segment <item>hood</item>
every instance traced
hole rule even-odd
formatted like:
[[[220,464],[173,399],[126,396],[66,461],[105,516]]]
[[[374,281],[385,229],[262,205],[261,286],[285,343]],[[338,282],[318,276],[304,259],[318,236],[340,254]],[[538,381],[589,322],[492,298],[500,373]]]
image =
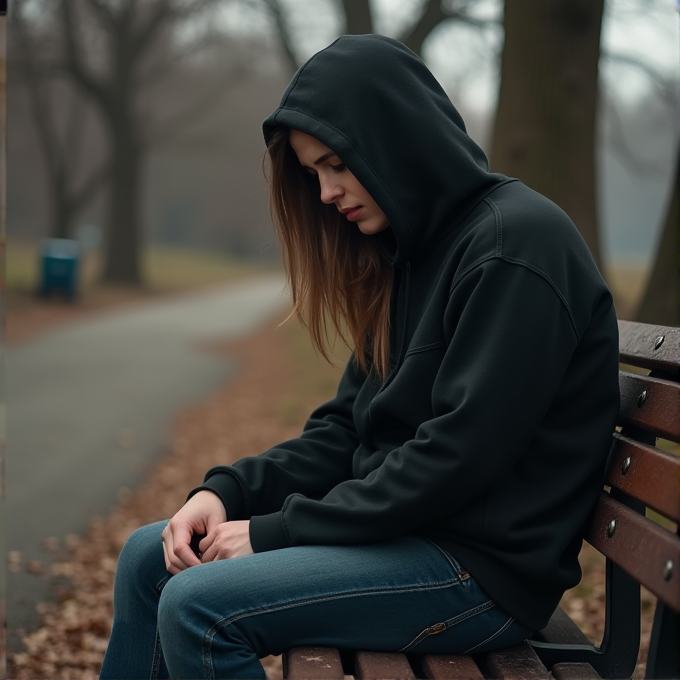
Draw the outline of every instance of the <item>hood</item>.
[[[294,128],[313,136],[335,152],[369,193],[389,219],[397,243],[392,262],[397,266],[417,257],[419,252],[432,246],[454,227],[486,194],[507,178],[488,172],[488,162],[482,150],[467,134],[463,120],[433,75],[419,58],[400,42],[380,35],[342,36],[312,57],[298,70],[284,94],[280,106],[262,123],[266,143],[279,125]]]

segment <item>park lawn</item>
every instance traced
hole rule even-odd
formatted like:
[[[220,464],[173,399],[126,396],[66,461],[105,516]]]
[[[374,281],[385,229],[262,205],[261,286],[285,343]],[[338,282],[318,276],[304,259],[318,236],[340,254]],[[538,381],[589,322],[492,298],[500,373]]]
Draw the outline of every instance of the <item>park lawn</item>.
[[[149,298],[198,288],[223,284],[257,276],[273,270],[274,266],[252,261],[236,259],[219,253],[152,245],[145,249],[142,255],[143,286],[102,285],[100,281],[101,259],[96,253],[86,255],[82,260],[79,275],[79,297],[71,303],[57,294],[43,300],[36,295],[39,283],[39,242],[10,240],[7,246],[4,286],[7,319],[6,342],[11,345],[24,341],[55,326],[104,309]]]
[[[167,291],[216,284],[265,271],[266,267],[260,263],[236,258],[217,252],[186,248],[179,248],[152,244],[142,250],[141,263],[144,289]],[[40,245],[38,241],[9,240],[6,250],[7,255],[5,283],[7,291],[23,291],[32,293],[38,288],[39,276]],[[100,256],[96,251],[85,255],[82,259],[79,280],[81,290],[85,296],[101,286],[99,281],[102,264]]]

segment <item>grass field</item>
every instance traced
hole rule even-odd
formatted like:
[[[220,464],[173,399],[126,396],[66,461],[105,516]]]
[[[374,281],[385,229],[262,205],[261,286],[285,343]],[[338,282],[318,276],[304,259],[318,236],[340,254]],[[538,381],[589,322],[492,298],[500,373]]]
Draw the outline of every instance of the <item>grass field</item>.
[[[99,253],[86,254],[81,260],[79,270],[79,297],[77,307],[98,308],[143,297],[206,286],[215,285],[260,274],[269,270],[263,263],[235,259],[219,253],[152,245],[142,252],[143,287],[102,285],[100,280],[102,263]],[[8,314],[13,315],[30,310],[40,304],[36,294],[39,285],[40,271],[39,242],[10,240],[7,246],[5,285]],[[51,307],[63,306],[58,296],[50,300]]]
[[[144,249],[142,256],[142,270],[145,286],[151,289],[168,290],[220,283],[233,278],[264,271],[264,266],[257,263],[238,260],[219,253],[152,245]],[[22,241],[9,241],[7,248],[6,286],[8,290],[22,291],[34,291],[38,285],[39,271],[39,246],[38,242]],[[102,264],[99,253],[86,254],[81,263],[80,282],[83,291],[87,291],[98,286]]]
[[[149,292],[164,292],[221,283],[232,279],[256,274],[266,270],[266,266],[261,263],[238,260],[220,253],[155,245],[151,245],[144,250],[142,257],[142,270],[145,287]],[[26,294],[33,294],[38,285],[39,271],[38,242],[10,240],[7,247],[6,289],[9,294],[10,307]],[[611,263],[608,267],[608,282],[615,296],[619,318],[630,318],[644,290],[648,275],[646,269],[637,262],[620,261]],[[81,263],[80,284],[83,295],[93,295],[100,287],[101,257],[95,253],[86,256]]]
[[[647,268],[640,262],[624,260],[610,263],[607,268],[607,280],[615,300],[618,317],[622,319],[632,319],[638,304],[643,294],[649,275]]]

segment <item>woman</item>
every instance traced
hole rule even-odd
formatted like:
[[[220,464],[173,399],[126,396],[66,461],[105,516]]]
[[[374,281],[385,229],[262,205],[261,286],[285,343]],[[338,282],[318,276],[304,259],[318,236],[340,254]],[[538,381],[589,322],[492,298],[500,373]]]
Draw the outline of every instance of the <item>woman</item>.
[[[297,73],[277,109],[263,124],[271,165],[271,197],[296,311],[307,324],[314,342],[324,352],[325,322],[346,333],[353,351],[335,398],[312,413],[300,437],[227,467],[213,468],[172,520],[139,529],[123,548],[116,579],[114,628],[101,676],[120,678],[155,676],[249,678],[264,676],[258,657],[306,644],[427,652],[476,652],[517,643],[545,625],[564,591],[579,581],[580,528],[598,494],[618,406],[617,324],[611,296],[574,226],[559,208],[516,180],[489,173],[483,153],[467,135],[459,115],[425,65],[401,43],[379,36],[344,36],[309,60]]]

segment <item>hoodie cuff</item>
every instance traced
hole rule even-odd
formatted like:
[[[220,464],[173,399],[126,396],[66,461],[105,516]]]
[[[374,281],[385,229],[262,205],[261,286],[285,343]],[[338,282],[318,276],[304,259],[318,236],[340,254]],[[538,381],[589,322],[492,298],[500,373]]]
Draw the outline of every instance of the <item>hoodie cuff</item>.
[[[249,530],[251,545],[255,553],[263,552],[291,547],[291,545],[283,528],[281,511],[269,514],[251,517]]]
[[[190,492],[186,500],[188,500],[199,491],[204,490],[208,490],[213,492],[219,496],[225,508],[228,521],[247,519],[245,515],[245,502],[241,486],[234,476],[228,473],[223,472],[214,474],[206,480],[201,486],[197,487]]]

